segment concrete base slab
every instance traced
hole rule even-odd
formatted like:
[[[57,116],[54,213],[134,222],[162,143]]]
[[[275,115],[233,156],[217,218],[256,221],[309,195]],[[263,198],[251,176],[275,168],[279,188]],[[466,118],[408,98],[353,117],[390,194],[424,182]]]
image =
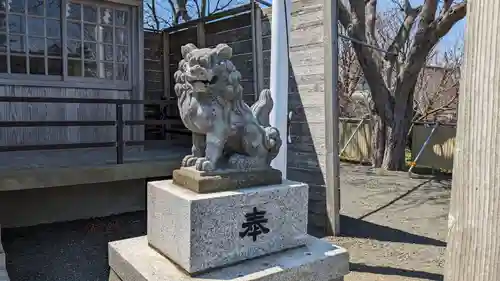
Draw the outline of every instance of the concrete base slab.
[[[110,270],[109,277],[108,281],[122,281],[118,276],[113,270]]]
[[[304,245],[307,232],[308,202],[308,188],[307,184],[290,181],[285,181],[281,184],[205,194],[200,194],[174,184],[169,180],[148,182],[148,197],[147,210],[148,214],[147,235],[150,245],[191,274],[218,267],[224,266],[244,260]]]
[[[147,237],[140,237],[117,241],[109,243],[109,264],[111,268],[110,281],[118,280],[123,281],[202,281],[210,280],[243,281],[331,281],[342,280],[349,272],[349,257],[346,250],[319,239],[309,236],[306,245],[301,247],[246,261],[230,266],[212,270],[194,277],[190,276],[164,256],[148,246]]]

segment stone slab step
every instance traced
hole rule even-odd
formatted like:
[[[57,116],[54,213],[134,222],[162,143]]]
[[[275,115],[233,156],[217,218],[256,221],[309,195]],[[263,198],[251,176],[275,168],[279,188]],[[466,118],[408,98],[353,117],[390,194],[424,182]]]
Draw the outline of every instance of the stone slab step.
[[[109,281],[176,281],[180,280],[187,281],[270,281],[341,281],[349,272],[349,256],[346,250],[330,243],[310,236],[305,246],[246,261],[238,264],[213,270],[196,276],[190,276],[167,258],[156,251],[149,246],[146,236],[138,237],[109,243],[109,263],[111,270]]]

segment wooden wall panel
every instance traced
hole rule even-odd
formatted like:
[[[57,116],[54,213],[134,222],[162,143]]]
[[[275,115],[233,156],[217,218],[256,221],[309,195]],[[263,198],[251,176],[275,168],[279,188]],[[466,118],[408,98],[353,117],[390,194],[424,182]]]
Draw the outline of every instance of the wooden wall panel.
[[[99,104],[60,104],[38,103],[0,103],[0,120],[8,121],[94,121],[115,120],[115,105]],[[47,127],[25,128],[0,128],[0,145],[27,145],[90,142],[103,142],[115,140],[115,131],[113,127],[99,127]],[[39,97],[97,98],[130,99],[131,91],[61,88],[14,86],[0,86],[0,96]],[[124,108],[124,119],[131,119],[131,106],[127,104]],[[130,128],[126,127],[124,131],[124,138],[128,140],[132,139]]]

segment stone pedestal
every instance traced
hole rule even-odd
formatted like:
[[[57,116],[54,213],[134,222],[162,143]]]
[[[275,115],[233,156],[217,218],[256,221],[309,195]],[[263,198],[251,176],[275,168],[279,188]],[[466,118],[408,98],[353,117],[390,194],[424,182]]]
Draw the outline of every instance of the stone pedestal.
[[[147,211],[148,223],[146,236],[113,242],[109,246],[110,281],[195,280],[235,280],[242,281],[251,280],[324,281],[341,280],[348,272],[348,255],[345,250],[322,240],[307,235],[308,197],[308,186],[303,183],[288,181],[276,184],[249,187],[228,191],[208,193],[200,193],[176,184],[172,180],[148,182],[148,200]]]
[[[194,273],[217,267],[228,265],[240,261],[299,246],[304,245],[307,232],[308,188],[307,184],[287,181],[282,184],[261,187],[247,188],[235,191],[220,192],[207,194],[199,194],[178,186],[169,181],[158,181],[148,183],[148,223],[147,236],[150,245],[179,265],[189,273]],[[254,214],[256,220],[255,225],[251,224]]]

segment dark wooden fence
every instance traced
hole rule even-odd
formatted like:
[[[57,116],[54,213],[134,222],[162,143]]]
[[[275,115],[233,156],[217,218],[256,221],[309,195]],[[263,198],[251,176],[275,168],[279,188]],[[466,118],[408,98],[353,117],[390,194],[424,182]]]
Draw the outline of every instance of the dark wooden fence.
[[[179,117],[177,106],[177,98],[174,92],[173,76],[178,67],[178,63],[182,59],[180,50],[182,45],[192,43],[200,47],[214,47],[218,44],[225,43],[232,47],[233,51],[232,61],[241,74],[245,102],[251,104],[255,101],[256,93],[263,89],[263,64],[262,37],[263,11],[256,5],[249,4],[186,23],[160,31],[147,30],[144,36],[145,98],[153,100],[165,100],[163,104],[151,104],[145,106],[145,118],[157,120],[169,116],[175,117],[163,125],[146,125],[146,139],[171,139],[178,136],[167,132],[173,130],[186,130]]]

